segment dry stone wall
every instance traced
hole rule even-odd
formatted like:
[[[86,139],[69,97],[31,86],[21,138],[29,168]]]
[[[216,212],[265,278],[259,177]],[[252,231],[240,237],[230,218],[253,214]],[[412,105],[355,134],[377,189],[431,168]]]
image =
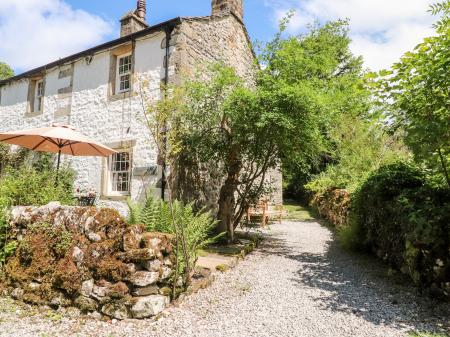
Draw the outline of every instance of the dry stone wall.
[[[321,193],[317,193],[313,198],[311,202],[312,206],[318,210],[319,214],[330,222],[337,227],[341,227],[349,225],[349,218],[351,207],[351,202],[350,195],[347,190],[339,189],[331,189]]]
[[[173,275],[174,256],[172,252],[172,237],[166,234],[146,232],[143,225],[128,225],[115,210],[90,207],[74,207],[60,206],[58,202],[41,207],[14,207],[11,212],[11,230],[8,239],[17,241],[17,247],[13,256],[9,258],[5,267],[4,285],[12,297],[29,303],[54,307],[76,307],[85,312],[100,312],[104,315],[117,319],[136,318],[145,318],[159,314],[170,301],[169,297]]]

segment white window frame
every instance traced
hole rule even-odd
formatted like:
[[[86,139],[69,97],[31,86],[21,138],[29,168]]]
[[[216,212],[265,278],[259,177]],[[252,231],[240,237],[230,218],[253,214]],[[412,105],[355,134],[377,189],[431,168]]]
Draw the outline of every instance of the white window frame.
[[[125,92],[129,92],[131,91],[132,68],[133,57],[132,52],[128,53],[117,56],[116,73],[116,94],[125,93]],[[127,82],[126,77],[128,77],[128,88],[121,88],[121,84]],[[129,57],[129,63],[127,63],[123,65],[121,65],[121,61],[125,59]],[[127,67],[124,66],[126,65]]]
[[[105,190],[107,196],[127,196],[131,195],[131,190],[132,170],[133,162],[132,153],[131,149],[121,149],[116,151],[118,152],[108,157],[106,165],[106,192]],[[122,167],[118,169],[113,168],[117,165],[115,159],[116,157],[124,153],[127,153],[129,157],[128,158],[128,168]],[[128,185],[128,190],[117,190],[117,181],[121,174],[128,174],[128,179],[127,183]],[[124,160],[123,164],[127,164]]]
[[[43,101],[45,93],[44,82],[43,78],[42,80],[37,80],[35,83],[35,89],[33,107],[33,112],[42,112],[43,108]]]

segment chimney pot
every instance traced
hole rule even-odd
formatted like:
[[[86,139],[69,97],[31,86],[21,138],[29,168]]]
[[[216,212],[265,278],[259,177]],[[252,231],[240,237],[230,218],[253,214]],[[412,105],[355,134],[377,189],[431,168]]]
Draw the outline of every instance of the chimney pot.
[[[146,1],[144,0],[138,0],[137,3],[137,13],[138,17],[145,21],[146,15]]]

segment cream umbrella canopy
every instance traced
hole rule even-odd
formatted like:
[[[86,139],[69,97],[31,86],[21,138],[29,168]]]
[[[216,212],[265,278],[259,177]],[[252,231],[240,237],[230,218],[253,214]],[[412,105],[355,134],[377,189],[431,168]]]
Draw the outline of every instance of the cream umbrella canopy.
[[[33,129],[0,133],[0,141],[6,143],[23,147],[40,152],[49,152],[58,154],[57,169],[57,173],[56,182],[58,178],[60,164],[61,154],[65,154],[75,156],[95,156],[106,157],[117,152],[95,141],[80,133],[70,126],[55,124],[51,127]]]

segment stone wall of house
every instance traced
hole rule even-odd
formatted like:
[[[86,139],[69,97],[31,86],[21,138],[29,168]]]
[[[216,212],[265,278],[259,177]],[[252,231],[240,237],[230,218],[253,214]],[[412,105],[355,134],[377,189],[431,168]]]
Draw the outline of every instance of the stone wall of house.
[[[171,57],[171,62],[175,67],[178,75],[183,76],[193,76],[197,70],[201,70],[202,65],[215,62],[222,62],[236,69],[237,74],[252,83],[254,77],[256,64],[250,41],[244,25],[233,15],[229,14],[224,15],[210,16],[201,18],[183,19],[182,23],[176,29],[174,33],[174,37],[176,41],[176,49]]]
[[[132,226],[126,223],[115,210],[90,208],[60,206],[57,202],[41,207],[14,207],[11,212],[11,227],[8,240],[17,243],[14,255],[7,260],[3,285],[12,297],[33,304],[55,307],[75,307],[84,312],[97,312],[115,319],[136,318],[144,318],[156,315],[162,311],[170,301],[171,288],[173,276],[174,256],[172,252],[172,237],[166,234],[146,232],[142,225]]]
[[[170,64],[175,70],[175,74],[169,79],[173,83],[180,83],[185,78],[201,75],[201,71],[211,63],[222,62],[236,69],[237,74],[246,80],[249,85],[253,85],[257,64],[246,29],[241,20],[232,14],[224,13],[207,17],[187,19],[183,19],[182,24],[177,27],[173,34],[172,43],[175,47],[170,59]],[[186,188],[180,188],[181,192],[185,199],[195,200],[202,205],[206,205],[212,209],[217,211],[217,202],[223,177],[218,176],[213,172],[212,176],[202,178],[201,186],[190,191]],[[280,170],[271,170],[266,180],[272,184],[273,191],[270,196],[270,203],[275,204],[282,204],[282,176]],[[213,171],[214,162],[203,171],[210,173]],[[188,187],[196,185],[188,183]]]

